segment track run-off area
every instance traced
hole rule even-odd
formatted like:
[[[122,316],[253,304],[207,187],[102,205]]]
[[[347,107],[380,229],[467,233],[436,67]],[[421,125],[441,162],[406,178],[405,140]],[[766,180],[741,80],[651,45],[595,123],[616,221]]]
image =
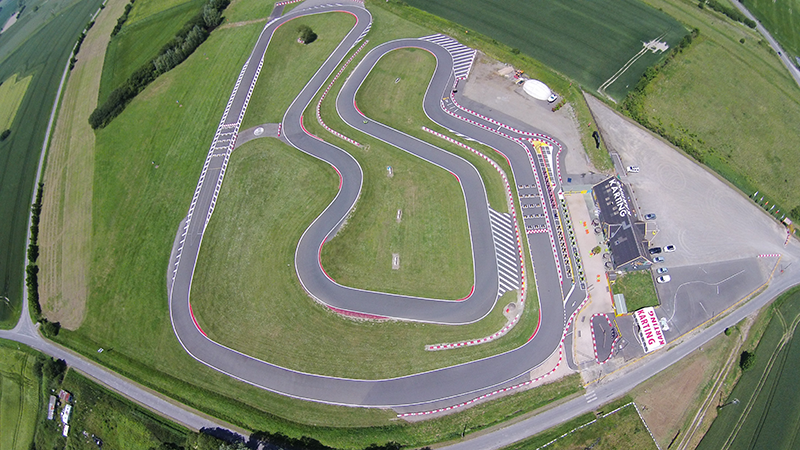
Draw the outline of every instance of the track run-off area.
[[[567,326],[586,299],[586,291],[572,280],[580,273],[580,265],[564,240],[568,224],[560,211],[557,154],[562,144],[546,136],[510,128],[492,119],[460,107],[452,94],[457,85],[453,55],[435,39],[402,39],[381,44],[367,53],[349,76],[337,98],[336,107],[341,118],[352,127],[451,172],[459,180],[467,208],[475,277],[471,295],[456,302],[360,290],[338,284],[326,275],[320,261],[320,250],[325,241],[334,236],[356,204],[362,188],[363,174],[357,161],[349,153],[312,135],[303,128],[303,112],[371,26],[371,14],[359,3],[343,2],[293,10],[283,17],[270,18],[237,80],[214,137],[187,214],[177,233],[167,274],[170,313],[174,332],[184,349],[201,363],[249,384],[295,398],[340,405],[368,407],[400,407],[412,413],[462,405],[478,397],[530,383],[529,372],[562,350]],[[433,122],[497,150],[511,165],[518,194],[526,196],[522,210],[526,228],[537,232],[517,232],[519,258],[523,257],[520,239],[528,240],[540,306],[539,328],[525,345],[502,354],[446,368],[395,378],[375,380],[345,379],[290,370],[244,354],[213,341],[202,330],[193,316],[190,299],[191,285],[204,233],[211,218],[245,112],[274,32],[293,18],[336,11],[349,13],[357,19],[353,27],[292,103],[281,122],[281,139],[296,148],[332,165],[342,178],[337,196],[303,233],[295,253],[295,270],[302,286],[313,299],[337,311],[400,320],[456,325],[479,321],[493,309],[501,291],[496,247],[485,187],[475,167],[462,158],[363,116],[355,100],[358,89],[383,55],[400,48],[420,48],[432,53],[438,62],[424,98],[424,111]],[[549,162],[532,141],[545,142],[554,150]]]

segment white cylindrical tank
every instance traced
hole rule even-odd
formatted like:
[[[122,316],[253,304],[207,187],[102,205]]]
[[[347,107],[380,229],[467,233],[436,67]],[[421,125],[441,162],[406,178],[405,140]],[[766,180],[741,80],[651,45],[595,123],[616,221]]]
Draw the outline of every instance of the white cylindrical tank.
[[[523,85],[524,92],[533,97],[539,100],[546,100],[551,96],[551,90],[544,83],[538,80],[532,79],[526,81]]]

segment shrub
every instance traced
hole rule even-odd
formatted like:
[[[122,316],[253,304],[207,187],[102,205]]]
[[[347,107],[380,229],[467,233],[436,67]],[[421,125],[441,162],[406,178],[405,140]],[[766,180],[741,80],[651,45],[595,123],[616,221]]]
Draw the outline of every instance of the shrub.
[[[0,141],[4,141],[10,136],[11,132],[11,130],[9,129],[7,129],[1,133],[0,134]]]
[[[740,357],[740,361],[739,363],[740,367],[744,372],[750,369],[754,366],[756,359],[756,354],[747,351],[743,351]]]
[[[299,37],[299,41],[305,44],[309,44],[317,39],[317,34],[313,32],[313,31],[309,26],[305,25],[298,26],[298,32],[300,33]]]

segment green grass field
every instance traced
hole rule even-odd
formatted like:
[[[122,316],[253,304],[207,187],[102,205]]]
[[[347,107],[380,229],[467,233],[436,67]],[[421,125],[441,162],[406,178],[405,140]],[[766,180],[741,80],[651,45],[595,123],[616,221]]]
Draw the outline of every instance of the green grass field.
[[[98,104],[104,103],[111,91],[122,85],[135,70],[155,57],[163,46],[170,42],[187,21],[201,10],[205,0],[174,1],[140,0],[134,3],[129,19],[118,34],[112,38],[107,48],[101,81]]]
[[[4,161],[0,169],[0,204],[4,205],[4,213],[0,219],[0,295],[8,298],[9,302],[0,302],[0,327],[9,328],[15,324],[19,315],[24,276],[25,246],[28,218],[39,157],[49,117],[59,82],[72,47],[91,14],[95,12],[101,0],[82,0],[77,2],[53,2],[11,28],[17,31],[5,33],[0,44],[0,80],[4,80],[15,74],[22,79],[33,75],[11,126],[12,132],[9,138],[0,144],[0,160]],[[19,34],[30,31],[26,36]]]
[[[672,18],[636,0],[606,0],[587,2],[572,0],[557,2],[516,0],[512,1],[484,0],[465,4],[456,0],[429,2],[422,0],[409,0],[408,4],[457,23],[490,37],[535,58],[576,81],[589,90],[596,90],[642,49],[642,43],[659,37],[670,45],[676,44],[685,33],[685,29]],[[619,101],[635,83],[646,68],[660,59],[663,55],[647,52],[605,91]]]
[[[800,1],[796,0],[744,0],[742,3],[746,6],[751,13],[756,16],[774,38],[779,41],[782,48],[794,56],[800,56],[800,22],[794,18],[793,12],[796,8],[800,12]]]
[[[753,368],[744,372],[728,397],[721,402],[728,405],[718,410],[718,415],[697,449],[712,449],[724,447],[734,449],[755,448],[788,449],[797,448],[799,441],[797,431],[800,426],[800,395],[796,388],[800,366],[800,334],[797,325],[800,320],[800,290],[796,288],[779,297],[773,310],[773,315],[755,351],[756,362]],[[739,403],[733,403],[736,398]]]
[[[624,294],[628,312],[631,312],[647,306],[658,306],[658,301],[650,271],[638,271],[626,274],[615,281],[612,287],[613,294]]]
[[[17,79],[17,75],[14,74],[3,82],[0,86],[0,132],[10,128],[14,120],[16,113],[25,94],[32,77],[32,75],[21,79]]]
[[[536,450],[545,446],[549,449],[586,449],[599,450],[630,449],[653,449],[658,448],[645,427],[631,401],[630,397],[625,397],[610,404],[605,405],[593,414],[586,414],[533,437],[504,448],[504,450]]]
[[[2,345],[0,349],[0,431],[0,448],[11,450],[28,450],[33,440],[38,415],[42,412],[40,407],[39,379],[35,374],[33,368],[36,356],[24,351],[18,351],[11,346]]]
[[[278,123],[294,99],[355,23],[354,17],[348,14],[327,13],[295,19],[276,30],[264,59],[264,68],[256,84],[241,127],[242,130],[264,123]],[[318,34],[318,39],[308,45],[297,43],[298,29],[302,25],[308,26]]]
[[[800,179],[794,175],[800,170],[800,160],[795,156],[800,145],[800,134],[789,132],[800,120],[800,90],[776,56],[758,42],[760,35],[745,27],[728,20],[720,20],[716,13],[698,9],[695,4],[678,0],[649,0],[651,4],[662,8],[689,26],[701,28],[701,35],[690,48],[675,59],[648,87],[645,105],[651,123],[658,124],[666,133],[695,147],[705,163],[748,195],[757,191],[784,213],[799,205]]]
[[[353,215],[345,228],[323,247],[322,260],[328,274],[342,284],[372,290],[445,299],[458,299],[469,295],[474,278],[472,252],[463,193],[457,180],[448,172],[403,151],[389,146],[371,146],[369,150],[358,152],[357,157],[364,172],[366,186]],[[426,51],[409,49],[391,53],[380,60],[358,92],[357,100],[360,110],[371,119],[392,126],[399,122],[414,123],[417,115],[410,111],[424,115],[421,108],[423,95],[435,67],[435,59]],[[400,270],[392,270],[392,253],[400,254]],[[386,166],[393,167],[393,177],[387,177]],[[396,222],[397,209],[402,209],[401,223]],[[402,81],[398,83],[393,82],[399,77]]]

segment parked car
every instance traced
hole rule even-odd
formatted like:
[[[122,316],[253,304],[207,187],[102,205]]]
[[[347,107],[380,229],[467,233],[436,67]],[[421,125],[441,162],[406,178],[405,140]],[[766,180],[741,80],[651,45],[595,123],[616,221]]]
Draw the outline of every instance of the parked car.
[[[654,263],[663,263],[665,261],[664,257],[660,256],[656,256],[653,260]]]
[[[659,254],[662,252],[662,248],[660,247],[652,247],[648,249],[648,250],[650,254]]]
[[[553,103],[559,98],[558,94],[554,93],[551,93],[547,100],[549,103]]]
[[[644,215],[645,220],[655,220],[656,218],[656,214],[652,213],[651,213]]]
[[[640,171],[640,170],[639,166],[628,166],[627,168],[627,172],[632,173],[639,173]]]
[[[674,245],[668,245],[664,247],[664,251],[667,252],[674,252],[676,249]]]
[[[660,284],[668,283],[671,279],[670,275],[664,275],[657,278],[657,282]]]
[[[664,267],[661,267],[657,269],[657,273],[659,274],[663,274],[668,273],[668,268]]]

